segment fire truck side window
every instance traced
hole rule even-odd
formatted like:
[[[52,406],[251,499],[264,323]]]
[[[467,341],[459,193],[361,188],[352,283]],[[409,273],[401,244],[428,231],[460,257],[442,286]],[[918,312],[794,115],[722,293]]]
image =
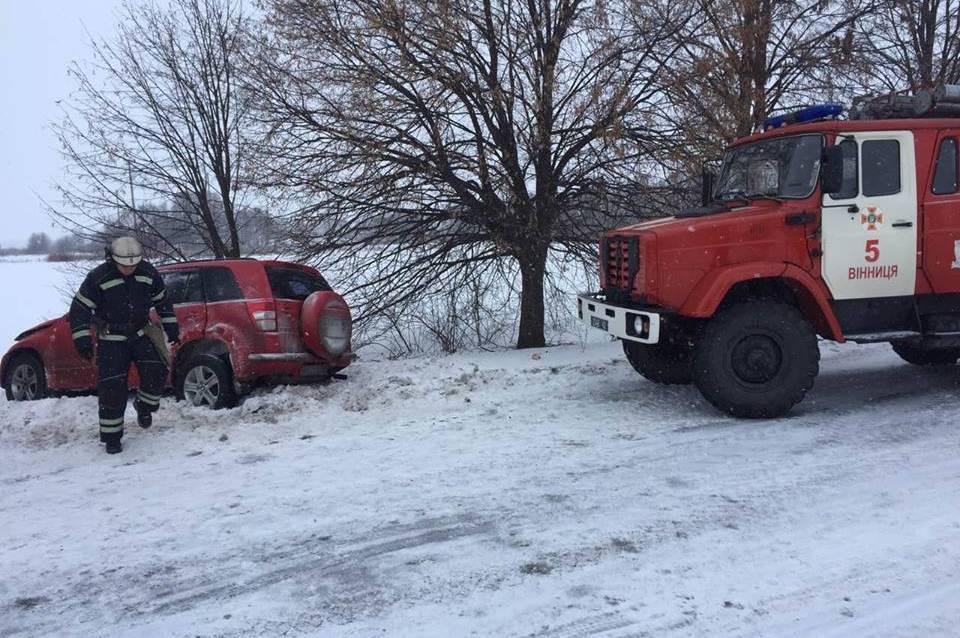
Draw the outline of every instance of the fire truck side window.
[[[831,197],[836,200],[851,199],[857,196],[859,192],[858,163],[858,149],[856,141],[848,139],[841,142],[839,146],[842,152],[843,160],[842,164],[843,168],[843,176],[842,187],[840,191]]]
[[[901,191],[900,159],[899,142],[895,140],[867,140],[862,143],[863,196],[882,196],[895,194]]]
[[[958,188],[958,165],[957,142],[955,138],[945,138],[941,142],[933,180],[932,192],[938,195],[956,193]]]

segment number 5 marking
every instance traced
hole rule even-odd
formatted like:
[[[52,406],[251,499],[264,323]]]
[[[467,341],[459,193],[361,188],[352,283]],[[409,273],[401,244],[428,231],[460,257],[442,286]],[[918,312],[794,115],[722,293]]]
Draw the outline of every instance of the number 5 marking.
[[[870,239],[866,240],[865,249],[865,261],[872,263],[878,261],[880,256],[879,239]]]

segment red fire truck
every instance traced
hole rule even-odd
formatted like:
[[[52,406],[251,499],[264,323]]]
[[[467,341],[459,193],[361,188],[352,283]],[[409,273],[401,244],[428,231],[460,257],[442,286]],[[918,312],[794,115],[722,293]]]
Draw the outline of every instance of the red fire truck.
[[[732,142],[705,206],[605,233],[600,244],[601,291],[578,297],[580,320],[621,339],[627,359],[640,374],[658,383],[694,383],[711,404],[736,417],[761,418],[782,415],[803,399],[819,371],[818,336],[839,342],[888,342],[903,359],[915,365],[953,365],[960,356],[960,190],[958,186],[958,143],[960,139],[960,86],[948,86],[911,96],[888,96],[856,102],[848,119],[842,119],[839,105],[820,105],[768,120],[764,131]]]

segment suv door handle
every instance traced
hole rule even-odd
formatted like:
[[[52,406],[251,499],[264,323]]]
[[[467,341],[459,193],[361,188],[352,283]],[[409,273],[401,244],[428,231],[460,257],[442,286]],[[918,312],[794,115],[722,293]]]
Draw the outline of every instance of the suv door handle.
[[[852,213],[856,213],[860,212],[860,207],[856,204],[852,204],[847,208],[847,212]]]
[[[913,226],[913,221],[899,221],[893,223],[891,227],[898,228],[908,228]]]

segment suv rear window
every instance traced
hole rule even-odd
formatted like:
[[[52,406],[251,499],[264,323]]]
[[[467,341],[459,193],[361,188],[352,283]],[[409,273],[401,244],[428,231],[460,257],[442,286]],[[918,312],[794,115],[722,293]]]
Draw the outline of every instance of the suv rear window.
[[[285,299],[304,300],[311,294],[318,291],[328,291],[332,290],[323,277],[316,273],[296,269],[272,266],[267,266],[266,270],[269,282],[275,298]]]
[[[195,271],[174,270],[161,273],[166,288],[168,300],[174,305],[188,303],[203,302],[203,294],[199,273]]]
[[[203,284],[207,302],[213,302],[244,299],[244,296],[236,279],[233,273],[229,268],[221,267],[206,267],[201,269]]]

